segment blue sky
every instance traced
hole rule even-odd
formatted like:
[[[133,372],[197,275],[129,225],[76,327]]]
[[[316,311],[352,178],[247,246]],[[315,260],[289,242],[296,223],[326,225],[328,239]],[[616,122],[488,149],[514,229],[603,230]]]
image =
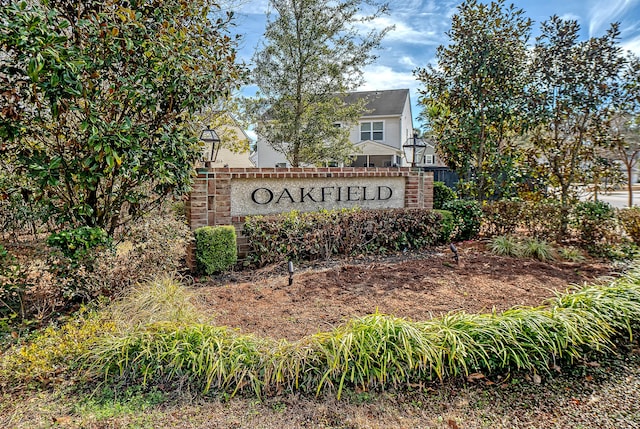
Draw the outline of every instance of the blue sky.
[[[379,19],[375,24],[379,26],[395,25],[395,29],[387,35],[379,51],[377,61],[365,70],[365,82],[360,90],[376,90],[406,88],[410,88],[413,113],[415,119],[419,111],[417,104],[417,90],[419,83],[413,76],[412,71],[417,67],[423,67],[430,63],[435,63],[435,51],[438,45],[449,43],[445,32],[450,28],[451,18],[461,1],[443,0],[389,0],[390,14]],[[583,38],[603,35],[611,22],[620,22],[621,36],[621,44],[624,49],[631,50],[640,56],[640,0],[522,0],[509,2],[524,10],[527,16],[534,20],[533,33],[535,37],[540,23],[554,14],[564,18],[577,20],[580,24]],[[268,0],[246,0],[236,8],[236,27],[233,31],[244,36],[239,51],[240,58],[250,64],[251,57],[263,34],[266,21],[265,13],[268,7]],[[242,91],[246,96],[255,93],[255,88],[247,87]],[[421,125],[414,121],[414,126]]]

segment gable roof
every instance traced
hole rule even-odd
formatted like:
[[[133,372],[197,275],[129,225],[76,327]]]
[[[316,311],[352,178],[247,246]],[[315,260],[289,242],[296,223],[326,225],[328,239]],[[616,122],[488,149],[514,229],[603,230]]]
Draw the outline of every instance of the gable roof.
[[[362,117],[373,116],[388,116],[401,115],[403,111],[408,98],[409,89],[396,89],[394,90],[366,91],[348,93],[345,98],[345,103],[350,104],[362,99],[367,99],[366,108],[367,112]]]

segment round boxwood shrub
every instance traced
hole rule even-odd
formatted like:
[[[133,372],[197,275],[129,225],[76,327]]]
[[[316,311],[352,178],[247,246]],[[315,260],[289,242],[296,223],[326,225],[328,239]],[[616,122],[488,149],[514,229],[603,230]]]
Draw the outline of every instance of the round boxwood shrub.
[[[443,182],[436,181],[433,185],[433,208],[437,210],[443,209],[444,204],[450,201],[457,199],[456,193]]]
[[[208,226],[198,228],[194,231],[196,246],[196,257],[197,271],[202,274],[209,275],[229,269],[237,262],[237,255],[236,232],[233,226],[230,225],[226,226],[218,226],[214,227]]]
[[[481,227],[482,215],[482,210],[479,203],[477,201],[469,200],[455,200],[445,203],[443,209],[451,212],[453,216],[455,225],[452,240],[455,241],[461,241],[473,239],[478,235]]]

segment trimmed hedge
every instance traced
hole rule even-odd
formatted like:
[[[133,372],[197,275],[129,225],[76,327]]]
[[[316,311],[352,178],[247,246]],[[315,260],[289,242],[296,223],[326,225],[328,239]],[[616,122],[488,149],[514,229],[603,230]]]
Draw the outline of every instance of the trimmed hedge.
[[[233,266],[237,261],[237,240],[235,228],[230,226],[218,226],[214,227],[208,226],[198,228],[194,231],[196,246],[196,254],[197,272],[204,274],[209,275],[226,270]]]
[[[382,210],[336,210],[305,213],[293,212],[277,215],[247,217],[243,230],[251,249],[247,260],[260,266],[290,260],[307,260],[326,259],[333,255],[373,254],[410,249],[419,249],[442,242],[442,215],[429,210],[419,209],[386,209]]]

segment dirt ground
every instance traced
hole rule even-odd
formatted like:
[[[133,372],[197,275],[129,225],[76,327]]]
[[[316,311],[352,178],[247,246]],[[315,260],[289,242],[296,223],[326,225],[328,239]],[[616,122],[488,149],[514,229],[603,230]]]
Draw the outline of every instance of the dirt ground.
[[[535,260],[496,256],[486,251],[482,243],[471,242],[458,245],[460,260],[457,265],[448,247],[418,254],[402,254],[383,257],[364,257],[319,262],[295,269],[292,285],[288,285],[287,266],[283,264],[255,270],[244,270],[223,277],[213,278],[200,287],[203,305],[212,313],[216,324],[239,328],[242,332],[293,340],[318,332],[327,331],[352,318],[377,312],[415,320],[423,320],[452,311],[482,312],[501,311],[517,305],[538,306],[553,295],[554,291],[564,291],[573,285],[616,274],[608,263],[593,260],[577,263],[555,261],[547,263]]]

